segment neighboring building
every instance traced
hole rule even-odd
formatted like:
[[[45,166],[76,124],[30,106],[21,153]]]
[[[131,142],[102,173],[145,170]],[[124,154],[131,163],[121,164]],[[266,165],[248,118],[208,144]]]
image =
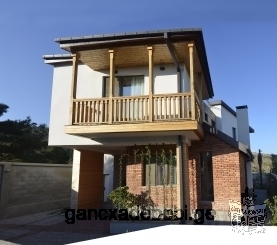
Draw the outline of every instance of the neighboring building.
[[[148,182],[151,178],[151,193],[162,193],[161,177],[162,171],[158,161],[152,158],[150,178],[146,163],[138,160],[134,164],[133,150],[150,144],[151,153],[160,152],[161,148],[171,149],[177,160],[172,177],[173,187],[167,179],[165,190],[167,199],[173,196],[173,204],[178,208],[187,209],[191,212],[198,208],[211,208],[226,215],[229,207],[229,199],[239,201],[246,187],[252,188],[251,164],[252,156],[250,149],[250,133],[254,131],[249,125],[247,106],[237,107],[236,113],[223,102],[205,102],[214,96],[203,37],[201,29],[182,29],[178,30],[153,31],[56,39],[61,48],[71,53],[67,55],[44,55],[45,63],[53,65],[54,69],[49,134],[49,145],[66,147],[74,149],[71,208],[100,208],[103,203],[103,186],[106,195],[119,185],[119,159],[121,154],[127,153],[131,156],[124,160],[122,177],[132,192],[137,194],[148,189]],[[162,194],[151,196],[156,205],[163,206]],[[108,174],[106,178],[104,185],[104,174]],[[166,176],[169,180],[169,170]]]

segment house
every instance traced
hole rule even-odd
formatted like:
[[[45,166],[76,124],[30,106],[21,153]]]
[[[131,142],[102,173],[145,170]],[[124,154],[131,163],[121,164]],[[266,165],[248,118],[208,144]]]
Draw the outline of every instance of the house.
[[[53,66],[53,82],[49,131],[49,145],[65,147],[74,149],[71,204],[71,208],[100,208],[103,204],[105,196],[118,186],[126,184],[132,193],[150,192],[152,200],[158,207],[173,206],[192,213],[197,209],[206,209],[211,208],[226,218],[229,207],[229,200],[239,200],[247,185],[252,188],[252,156],[250,148],[250,133],[255,132],[249,125],[247,106],[238,106],[235,111],[222,101],[209,101],[214,95],[202,31],[201,29],[178,29],[77,37],[55,39],[60,48],[70,53],[65,55],[43,55],[45,63]],[[145,149],[146,145],[149,150],[149,163],[134,156],[134,151]],[[167,160],[164,166],[154,157],[164,151],[165,158],[173,161],[170,166]],[[105,186],[105,194],[103,198],[103,187]],[[122,154],[128,155],[123,159]]]

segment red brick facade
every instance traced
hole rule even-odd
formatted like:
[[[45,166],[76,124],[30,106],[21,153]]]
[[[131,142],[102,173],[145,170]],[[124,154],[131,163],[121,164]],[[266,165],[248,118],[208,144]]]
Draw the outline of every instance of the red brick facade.
[[[217,211],[227,211],[229,208],[229,199],[240,201],[241,193],[244,192],[246,185],[244,155],[239,150],[213,135],[207,132],[204,141],[194,141],[189,148],[189,166],[190,204],[192,209],[201,208],[211,208]],[[206,151],[212,151],[213,176],[214,202],[201,202],[201,175],[199,154]]]
[[[227,211],[229,207],[228,204],[229,199],[240,201],[241,192],[244,192],[246,184],[245,171],[244,154],[234,147],[224,141],[209,133],[206,133],[205,139],[201,141],[193,141],[190,147],[185,143],[183,143],[183,165],[185,176],[185,203],[189,208],[191,210],[199,208],[212,208],[217,211]],[[143,180],[144,172],[143,164],[139,157],[134,162],[133,151],[135,149],[139,149],[139,147],[129,147],[128,150],[129,156],[126,160],[126,183],[130,191],[136,194],[140,194],[142,192],[146,192],[149,190],[148,186],[143,186],[144,182]],[[213,177],[214,187],[214,202],[201,202],[201,178],[199,154],[206,151],[212,151]],[[177,189],[175,184],[171,190],[171,186],[166,186],[165,191],[165,202],[167,207],[177,206]],[[157,206],[163,206],[164,202],[164,193],[163,186],[153,186],[150,188],[151,198]],[[174,153],[176,150],[176,145],[165,146],[150,146],[151,152],[155,152],[163,148],[167,151],[171,148]]]
[[[145,152],[145,146],[138,146],[136,147],[129,147],[127,152],[129,156],[126,160],[127,161],[126,166],[126,184],[129,188],[129,191],[135,194],[139,194],[148,195],[149,190],[149,186],[144,186],[144,179],[145,171],[140,156],[136,157],[136,161],[135,162],[134,155],[133,151],[139,149],[138,155],[143,149]],[[166,207],[177,207],[177,196],[176,185],[172,186],[168,185],[164,187],[162,186],[152,186],[150,189],[150,195],[155,205],[163,207],[164,203],[166,204]],[[176,151],[176,145],[167,145],[163,146],[159,145],[160,146],[153,146],[149,147],[152,153],[156,153],[157,150],[158,154],[163,148],[167,154],[171,149],[174,155]]]

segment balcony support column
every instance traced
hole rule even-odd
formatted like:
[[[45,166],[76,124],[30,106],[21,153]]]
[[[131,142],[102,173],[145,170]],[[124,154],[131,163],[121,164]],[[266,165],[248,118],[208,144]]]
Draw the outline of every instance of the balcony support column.
[[[153,47],[148,47],[149,63],[149,122],[152,122],[153,120]]]
[[[115,73],[115,57],[114,50],[109,50],[110,58],[110,72],[109,89],[109,112],[108,123],[111,124],[112,124],[113,118],[113,106],[112,99],[113,101],[113,96],[114,88],[113,90],[114,85]]]
[[[194,80],[194,45],[195,44],[192,43],[188,44],[189,50],[190,70],[190,82],[191,100],[191,119],[194,120],[196,119],[195,114],[195,97]]]
[[[78,68],[79,55],[77,54],[73,54],[72,57],[72,76],[71,87],[70,104],[69,121],[69,125],[73,125],[73,118],[76,112],[73,104],[74,103],[74,99],[76,99],[77,82]]]

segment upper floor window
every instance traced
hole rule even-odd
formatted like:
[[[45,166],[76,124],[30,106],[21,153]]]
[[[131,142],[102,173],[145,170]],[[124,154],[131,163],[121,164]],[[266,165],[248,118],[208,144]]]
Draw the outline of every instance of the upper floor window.
[[[236,141],[236,128],[233,127],[232,130],[233,137]]]
[[[215,122],[216,121],[212,120],[212,127],[215,128],[216,127]]]
[[[212,152],[208,151],[209,152],[200,153],[201,173],[201,200],[204,201],[213,201],[214,199],[213,180],[213,175],[212,156]]]
[[[117,76],[116,78],[115,76],[114,87],[114,96],[139,96],[144,94],[144,76]],[[109,77],[105,77],[104,80],[104,97],[108,97],[109,95],[109,89],[110,81]]]
[[[205,121],[208,122],[208,115],[209,114],[205,113]]]

